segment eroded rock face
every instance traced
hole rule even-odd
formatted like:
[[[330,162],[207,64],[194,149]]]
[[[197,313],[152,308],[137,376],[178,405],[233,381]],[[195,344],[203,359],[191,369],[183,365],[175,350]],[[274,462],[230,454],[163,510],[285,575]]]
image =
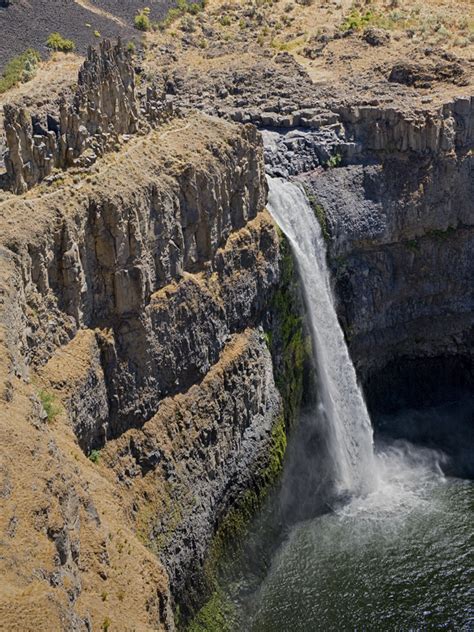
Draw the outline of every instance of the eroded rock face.
[[[359,144],[363,152],[383,152],[387,154],[410,151],[420,154],[430,154],[433,158],[439,154],[455,151],[463,148],[468,149],[472,147],[474,140],[474,98],[465,97],[446,103],[440,111],[435,114],[427,112],[420,112],[409,115],[393,108],[382,108],[377,106],[343,107],[338,110],[350,137]]]
[[[271,358],[261,329],[248,329],[229,338],[218,360],[209,370],[201,382],[182,394],[162,400],[156,414],[140,430],[127,433],[107,448],[106,455],[123,487],[128,488],[140,535],[147,540],[166,565],[175,596],[179,598],[182,614],[188,614],[199,599],[203,586],[203,563],[220,518],[231,508],[235,500],[261,483],[261,469],[273,448],[272,431],[283,415],[281,397],[275,385]],[[172,511],[160,510],[163,504],[172,507]],[[154,505],[156,510],[153,514],[149,508]]]
[[[71,631],[102,626],[106,616],[119,627],[121,600],[114,611],[89,588],[115,575],[109,555],[133,555],[138,555],[141,571],[126,570],[147,603],[145,623],[154,617],[156,629],[173,629],[168,578],[173,593],[191,613],[202,595],[202,564],[222,517],[246,490],[257,489],[264,479],[277,425],[283,423],[284,412],[262,326],[268,320],[271,300],[280,279],[280,246],[275,226],[264,209],[266,198],[262,144],[252,125],[240,128],[195,114],[191,121],[179,120],[163,134],[157,131],[127,147],[127,161],[110,164],[92,180],[29,199],[13,196],[7,198],[9,220],[1,244],[2,329],[3,361],[8,368],[1,392],[5,401],[17,400],[18,386],[34,373],[37,392],[63,406],[50,428],[46,422],[52,408],[36,399],[39,441],[46,453],[49,436],[59,436],[65,444],[66,462],[77,441],[86,455],[100,447],[101,476],[92,477],[76,453],[69,485],[73,492],[81,475],[85,478],[82,510],[74,494],[61,493],[60,506],[69,509],[64,518],[44,517],[45,541],[58,565],[54,577],[58,594],[70,595],[67,610]],[[105,504],[98,534],[114,521],[109,509],[115,502],[120,524],[132,534],[123,546],[120,534],[104,545],[93,541],[98,552],[92,570],[87,544],[95,510],[79,519],[95,497],[99,479]],[[168,580],[156,583],[154,600],[141,587],[143,548],[154,578],[164,563]],[[37,580],[39,593],[50,588]],[[31,203],[36,212],[24,213]],[[34,467],[47,467],[41,460]]]
[[[392,410],[404,406],[441,401],[453,393],[472,387],[473,375],[472,339],[474,324],[474,298],[472,294],[474,231],[474,215],[473,160],[464,143],[458,140],[457,149],[432,159],[415,155],[402,160],[392,154],[380,164],[353,166],[325,171],[309,178],[310,186],[317,201],[324,208],[328,230],[331,236],[330,257],[335,277],[341,317],[348,338],[353,359],[365,384],[369,402],[375,409]]]
[[[4,124],[7,148],[5,163],[7,171],[7,186],[16,193],[22,193],[49,176],[57,168],[64,169],[71,166],[88,167],[107,151],[118,148],[118,143],[148,124],[157,125],[169,115],[169,105],[156,86],[149,86],[141,105],[135,92],[135,77],[130,53],[123,47],[120,40],[113,47],[109,40],[103,40],[98,50],[90,47],[85,62],[79,71],[77,88],[72,99],[62,97],[58,116],[49,113],[43,117],[11,104],[4,107]]]
[[[474,378],[472,348],[474,301],[471,288],[474,271],[472,255],[474,214],[473,164],[474,128],[474,99],[468,96],[455,99],[436,111],[405,111],[374,104],[336,106],[333,113],[323,112],[314,117],[314,128],[268,129],[263,131],[267,169],[271,175],[301,178],[308,186],[318,208],[318,217],[324,216],[329,239],[329,253],[334,274],[340,314],[355,362],[372,408],[391,411],[399,407],[435,403],[472,386]]]
[[[205,374],[218,357],[228,335],[254,322],[266,304],[276,276],[278,250],[272,225],[256,212],[264,207],[265,189],[258,140],[254,130],[246,128],[233,141],[233,147],[217,153],[209,169],[189,164],[172,180],[153,183],[124,197],[114,191],[87,199],[72,221],[65,217],[36,243],[18,246],[28,280],[26,301],[37,314],[28,328],[25,321],[20,348],[27,363],[42,364],[59,344],[63,344],[81,327],[113,328],[111,333],[97,335],[107,387],[109,407],[107,430],[103,429],[102,415],[96,416],[97,428],[77,428],[81,444],[86,451],[150,416],[163,396],[185,389]],[[186,278],[186,273],[203,275],[202,283],[193,276]],[[238,269],[237,286],[232,277]],[[205,289],[207,276],[213,281]]]

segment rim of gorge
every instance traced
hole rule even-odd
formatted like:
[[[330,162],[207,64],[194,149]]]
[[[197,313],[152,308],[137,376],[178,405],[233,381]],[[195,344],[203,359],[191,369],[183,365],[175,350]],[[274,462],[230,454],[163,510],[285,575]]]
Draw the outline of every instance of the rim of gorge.
[[[472,629],[468,594],[473,472],[474,210],[474,18],[470,2],[395,0],[269,0],[123,3],[118,0],[66,0],[59,11],[51,0],[0,0],[0,127],[0,629],[68,632],[174,630],[193,632],[376,629]]]

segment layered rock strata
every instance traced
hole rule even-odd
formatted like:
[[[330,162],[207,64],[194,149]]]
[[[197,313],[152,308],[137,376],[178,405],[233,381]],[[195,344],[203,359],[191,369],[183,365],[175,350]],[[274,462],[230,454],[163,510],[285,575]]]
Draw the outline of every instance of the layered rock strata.
[[[28,585],[57,629],[82,630],[110,625],[123,629],[173,629],[170,593],[190,615],[203,596],[203,565],[215,533],[230,507],[248,490],[261,490],[269,481],[268,460],[273,459],[276,427],[284,435],[284,409],[262,327],[270,318],[272,298],[280,280],[279,236],[264,209],[266,196],[261,144],[253,126],[237,128],[196,115],[130,140],[122,154],[103,157],[96,174],[34,196],[9,196],[0,208],[4,228],[1,247],[2,299],[2,433],[8,435],[11,419],[20,419],[22,437],[34,433],[35,448],[20,470],[8,458],[3,466],[7,483],[2,528],[21,523],[22,550],[26,551],[29,536],[36,538],[35,549],[24,564],[21,582],[15,570],[16,531],[5,544],[3,575],[32,620],[33,606],[23,593]],[[33,533],[26,528],[26,506],[45,504]],[[68,493],[57,484],[56,469],[62,468]],[[36,483],[23,485],[24,504],[18,502],[22,477]],[[0,604],[7,620],[12,616],[7,602]],[[21,437],[11,437],[22,452]]]
[[[474,326],[474,297],[472,293],[474,232],[473,126],[474,114],[470,99],[456,101],[444,108],[443,117],[434,121],[428,118],[416,126],[410,121],[381,129],[363,124],[355,133],[363,139],[372,163],[322,170],[306,177],[318,214],[326,226],[330,242],[330,257],[334,271],[341,318],[344,323],[352,354],[373,408],[388,411],[403,406],[436,403],[472,388],[474,377],[472,349]]]

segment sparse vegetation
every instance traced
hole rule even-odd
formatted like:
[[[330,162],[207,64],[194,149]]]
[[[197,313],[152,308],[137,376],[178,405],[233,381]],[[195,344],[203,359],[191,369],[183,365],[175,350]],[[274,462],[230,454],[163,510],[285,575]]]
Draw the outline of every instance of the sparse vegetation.
[[[0,78],[0,95],[19,83],[28,81],[33,78],[36,73],[37,67],[40,60],[40,56],[38,52],[32,49],[25,50],[25,52],[18,56],[13,58],[6,66]]]
[[[414,251],[419,251],[420,247],[418,242],[416,239],[412,239],[405,242],[407,247],[411,250]]]
[[[196,15],[202,11],[203,11],[206,5],[206,0],[200,0],[197,2],[187,2],[187,0],[178,0],[176,8],[169,9],[165,19],[161,22],[154,25],[154,28],[158,28],[163,30],[167,28],[177,20],[187,14]],[[187,16],[188,19],[191,16]],[[186,31],[186,28],[182,29]]]
[[[232,609],[230,605],[225,599],[224,595],[217,589],[212,595],[208,602],[203,606],[191,623],[188,628],[188,632],[229,632],[230,628],[230,620],[232,613]]]
[[[75,50],[75,43],[70,39],[64,38],[61,34],[57,32],[52,32],[49,36],[47,40],[46,45],[50,50],[66,53],[71,52]]]
[[[337,153],[333,155],[325,162],[325,167],[329,168],[333,168],[337,167],[341,164],[342,160],[342,156]]]
[[[90,452],[89,457],[88,457],[91,462],[96,464],[99,462],[100,458],[100,450],[95,449]]]
[[[374,12],[370,10],[368,10],[362,13],[357,9],[354,8],[345,18],[340,27],[342,31],[354,30],[359,31],[364,29],[365,27],[374,22],[376,16]]]
[[[192,33],[196,30],[196,26],[194,18],[190,15],[185,15],[182,20],[181,23],[181,30],[188,33]]]
[[[134,24],[135,28],[141,31],[150,31],[152,24],[149,15],[151,10],[147,7],[146,7],[136,15],[134,19]]]
[[[323,237],[327,243],[329,241],[330,237],[327,224],[326,214],[322,206],[311,192],[306,188],[306,192],[307,198],[320,225]]]
[[[53,394],[49,392],[44,389],[38,390],[38,396],[43,407],[47,415],[48,422],[52,422],[61,410],[61,408],[56,398]]]

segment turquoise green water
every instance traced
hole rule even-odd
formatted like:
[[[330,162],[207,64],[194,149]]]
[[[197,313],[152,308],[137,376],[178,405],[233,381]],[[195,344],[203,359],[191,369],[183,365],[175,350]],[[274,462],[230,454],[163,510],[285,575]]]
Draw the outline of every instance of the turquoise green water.
[[[377,458],[380,479],[376,491],[364,498],[355,499],[329,513],[293,526],[274,555],[265,578],[256,592],[245,599],[240,611],[246,613],[238,628],[257,632],[380,630],[474,630],[473,591],[473,562],[474,486],[472,481],[444,477],[439,468],[436,454],[403,443],[379,451]]]

